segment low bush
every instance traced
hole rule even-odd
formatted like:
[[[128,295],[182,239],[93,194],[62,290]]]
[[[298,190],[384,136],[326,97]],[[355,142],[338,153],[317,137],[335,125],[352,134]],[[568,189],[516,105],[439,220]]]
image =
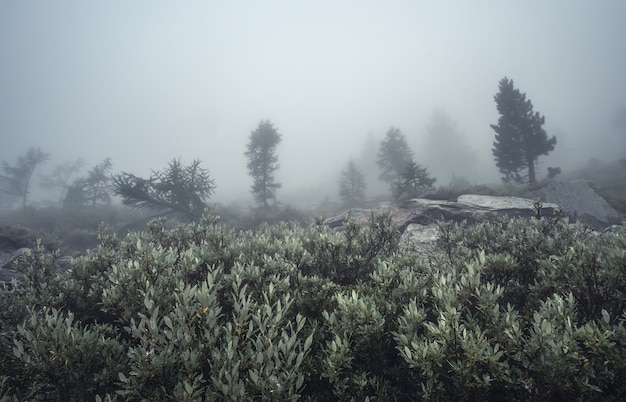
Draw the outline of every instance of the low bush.
[[[97,246],[75,261],[67,273],[53,270],[56,254],[48,254],[39,244],[19,264],[25,278],[0,292],[3,340],[0,344],[0,396],[5,399],[110,400],[409,400],[623,400],[626,396],[626,278],[626,234],[600,234],[557,217],[526,220],[507,219],[470,225],[440,223],[440,240],[422,257],[400,251],[398,230],[388,215],[373,215],[365,228],[350,222],[338,233],[319,223],[308,226],[286,223],[260,226],[251,232],[225,228],[214,216],[206,214],[199,222],[168,229],[165,219],[153,220],[145,230],[118,238],[109,227],[100,227]]]

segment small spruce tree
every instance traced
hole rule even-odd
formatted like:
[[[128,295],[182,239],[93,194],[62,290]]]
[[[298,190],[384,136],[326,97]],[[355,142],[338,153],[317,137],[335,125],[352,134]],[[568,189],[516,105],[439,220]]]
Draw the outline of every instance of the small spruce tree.
[[[64,207],[69,208],[88,206],[95,207],[99,204],[109,204],[110,202],[112,189],[111,184],[112,179],[109,174],[112,166],[111,158],[107,158],[89,171],[86,177],[76,179],[68,188],[63,203]]]
[[[365,199],[365,192],[366,188],[365,177],[361,170],[356,165],[353,161],[350,161],[342,172],[339,184],[339,193],[342,200],[347,206],[357,206],[362,205]]]
[[[407,198],[414,198],[419,196],[421,191],[432,187],[436,180],[436,178],[432,178],[429,173],[427,168],[423,167],[411,158],[406,165],[404,170],[400,175],[400,177],[394,188],[394,196],[396,199]]]

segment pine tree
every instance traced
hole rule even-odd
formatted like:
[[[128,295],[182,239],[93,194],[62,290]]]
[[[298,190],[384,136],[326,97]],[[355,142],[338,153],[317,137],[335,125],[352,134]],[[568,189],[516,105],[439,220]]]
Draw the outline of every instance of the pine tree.
[[[24,156],[19,156],[15,167],[3,161],[3,168],[6,174],[2,180],[7,184],[5,188],[3,185],[2,191],[11,196],[20,197],[22,200],[22,208],[26,209],[26,204],[30,181],[32,174],[37,166],[45,162],[49,159],[49,154],[41,151],[39,148],[29,148],[27,152]]]
[[[275,195],[276,189],[280,188],[281,184],[275,181],[274,173],[279,167],[276,149],[281,140],[281,136],[268,119],[260,122],[256,130],[251,132],[245,155],[248,159],[247,166],[249,173],[253,180],[253,184],[251,188],[251,192],[258,203],[265,208],[269,207],[269,200],[275,200]]]
[[[358,168],[354,162],[350,161],[344,170],[342,171],[339,183],[340,188],[339,193],[342,200],[347,206],[357,206],[361,205],[365,199],[365,192],[366,186],[364,174]]]
[[[380,179],[388,183],[392,189],[398,182],[402,173],[405,169],[407,165],[412,159],[413,153],[408,145],[406,138],[399,129],[391,127],[387,132],[385,138],[380,143],[377,162],[381,170]]]
[[[86,191],[87,198],[92,206],[96,206],[97,203],[103,203],[107,204],[110,203],[111,179],[109,175],[112,165],[111,158],[106,158],[106,159],[89,171],[86,181],[85,191]]]
[[[210,176],[209,171],[200,167],[201,161],[196,159],[188,166],[183,165],[179,159],[173,159],[163,172],[153,172],[149,179],[144,179],[125,172],[113,176],[114,193],[121,196],[123,204],[135,208],[146,208],[158,211],[168,211],[179,214],[191,221],[199,219],[207,207],[206,202],[213,193],[215,188],[214,180]]]
[[[111,183],[112,179],[109,175],[112,165],[111,159],[107,158],[99,164],[95,166],[88,173],[86,177],[76,179],[68,188],[63,203],[64,207],[69,208],[88,206],[94,207],[99,204],[110,204],[110,194],[112,190]]]
[[[526,99],[526,95],[514,87],[513,81],[505,77],[499,82],[499,91],[494,97],[500,115],[497,125],[489,125],[496,133],[492,151],[498,168],[503,175],[503,180],[508,182],[512,180],[519,183],[526,181],[536,183],[536,164],[539,156],[548,154],[553,150],[556,144],[556,136],[549,138],[542,127],[545,122],[545,118],[537,112],[534,112],[532,102]],[[527,168],[527,176],[520,173]]]
[[[404,170],[401,174],[399,179],[394,187],[394,196],[396,199],[405,198],[414,198],[419,196],[421,191],[425,189],[431,188],[436,181],[436,178],[432,178],[429,173],[427,168],[423,167],[411,158],[405,166]]]

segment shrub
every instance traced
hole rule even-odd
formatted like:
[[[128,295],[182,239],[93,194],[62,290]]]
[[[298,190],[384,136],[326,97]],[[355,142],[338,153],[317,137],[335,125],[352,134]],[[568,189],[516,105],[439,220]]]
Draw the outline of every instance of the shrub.
[[[259,226],[255,231],[236,231],[223,227],[216,217],[206,214],[199,222],[168,229],[165,219],[152,220],[145,230],[118,238],[109,227],[100,227],[98,246],[75,260],[67,273],[54,270],[55,253],[49,254],[38,244],[18,265],[25,279],[1,291],[0,394],[6,400],[49,397],[66,400],[350,400],[441,400],[462,399],[499,400],[623,400],[626,396],[625,234],[597,233],[559,218],[505,219],[473,225],[440,223],[440,240],[423,256],[402,252],[398,246],[399,232],[389,215],[373,215],[365,228],[350,221],[340,233],[319,223],[306,227],[291,223]]]
[[[23,324],[18,327],[18,336],[14,343],[13,353],[24,365],[34,382],[54,385],[58,400],[91,400],[101,392],[105,392],[114,388],[117,380],[117,373],[126,369],[126,352],[127,346],[122,343],[115,329],[110,326],[94,325],[88,328],[74,321],[74,315],[70,313],[65,314],[55,309],[45,307],[39,311],[31,313],[30,318]]]

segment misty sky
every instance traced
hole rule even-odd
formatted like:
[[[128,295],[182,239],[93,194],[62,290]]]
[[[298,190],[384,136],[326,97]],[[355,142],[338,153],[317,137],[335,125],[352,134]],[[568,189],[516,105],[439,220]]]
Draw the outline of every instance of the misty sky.
[[[32,145],[52,154],[47,167],[82,157],[91,166],[111,156],[115,173],[123,170],[147,177],[151,169],[162,169],[171,158],[201,159],[217,182],[216,198],[248,193],[250,184],[243,154],[249,135],[261,119],[270,119],[284,138],[279,147],[281,194],[335,178],[350,158],[360,155],[369,132],[381,139],[390,126],[399,127],[413,145],[418,148],[434,109],[444,109],[479,153],[486,181],[499,178],[491,152],[494,133],[489,126],[499,118],[493,100],[500,78],[508,76],[546,118],[545,129],[559,140],[555,152],[542,160],[552,166],[586,162],[590,157],[622,158],[625,148],[610,124],[617,110],[626,108],[626,0],[499,1],[182,1],[0,1],[0,159],[12,163]],[[332,198],[337,189],[326,188]]]

